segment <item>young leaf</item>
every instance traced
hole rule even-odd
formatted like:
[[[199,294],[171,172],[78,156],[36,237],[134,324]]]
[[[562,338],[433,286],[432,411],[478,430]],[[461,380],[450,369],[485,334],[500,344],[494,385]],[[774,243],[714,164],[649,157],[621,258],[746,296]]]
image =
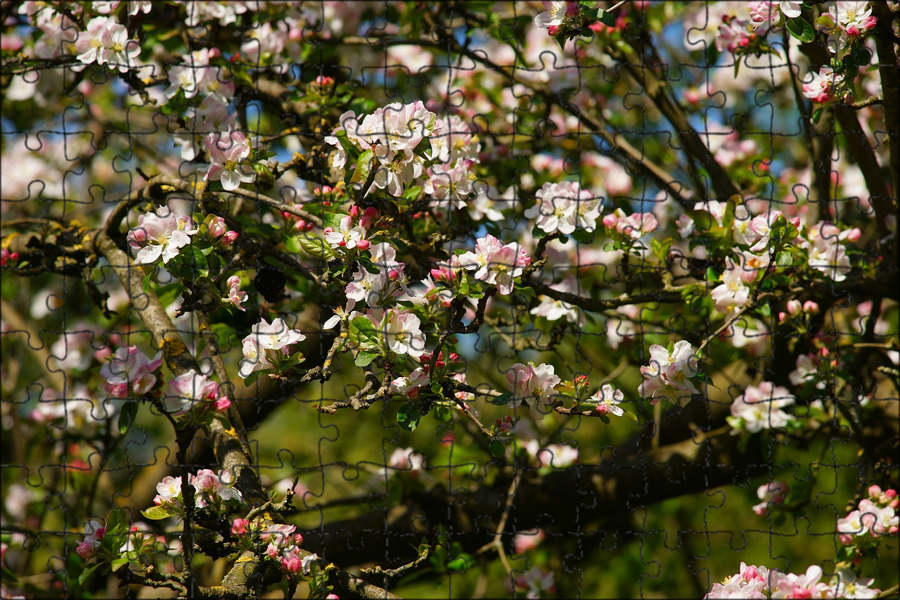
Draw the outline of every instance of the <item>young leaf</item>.
[[[811,43],[815,38],[815,32],[811,24],[801,17],[796,17],[794,18],[788,19],[786,24],[789,32],[793,37],[804,43]]]
[[[124,436],[130,428],[134,421],[138,410],[138,402],[127,402],[123,406],[119,415],[118,424],[119,433]]]

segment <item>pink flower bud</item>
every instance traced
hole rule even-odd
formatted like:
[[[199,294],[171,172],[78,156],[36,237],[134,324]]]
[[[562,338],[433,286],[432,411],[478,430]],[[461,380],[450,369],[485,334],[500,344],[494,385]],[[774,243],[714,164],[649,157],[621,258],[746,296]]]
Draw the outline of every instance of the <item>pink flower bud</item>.
[[[550,25],[548,28],[548,33],[551,37],[555,37],[559,34],[560,30],[559,26],[555,25]]]
[[[400,273],[395,269],[391,269],[388,275],[390,281],[397,281],[400,277]]]
[[[604,216],[602,220],[603,225],[608,229],[612,229],[616,228],[619,218],[616,214],[612,213]]]
[[[102,362],[108,359],[113,353],[110,347],[108,346],[94,352],[94,356],[98,361]]]
[[[88,542],[84,542],[76,547],[76,551],[81,558],[87,560],[93,556],[94,552],[94,545]]]
[[[358,206],[355,205],[350,208],[349,213],[349,214],[353,219],[357,219],[359,215],[360,211]]]
[[[897,492],[896,490],[891,488],[891,489],[886,490],[884,493],[888,498],[893,499],[897,497]]]
[[[779,312],[778,315],[778,319],[779,323],[783,323],[787,320],[788,316],[788,314],[784,312]]]
[[[282,558],[281,564],[283,569],[288,573],[295,574],[301,571],[302,567],[302,559],[298,556],[292,556],[289,558]]]
[[[851,37],[858,37],[860,33],[859,29],[855,26],[851,25],[846,28],[846,33]]]
[[[359,250],[363,251],[367,250],[370,246],[370,242],[367,240],[359,240],[356,245],[359,249]]]
[[[858,228],[852,228],[846,232],[846,238],[848,242],[854,243],[858,242],[861,237],[862,231]]]
[[[874,500],[880,497],[882,493],[882,489],[877,485],[872,485],[868,488],[867,492],[870,498]]]
[[[305,227],[306,231],[310,231],[314,228],[314,224],[310,222],[308,222]]]
[[[209,231],[210,235],[216,238],[220,237],[227,232],[227,226],[223,218],[216,216],[209,226]]]
[[[236,240],[238,236],[238,232],[233,230],[229,230],[222,236],[221,241],[223,245],[228,246],[232,244]]]
[[[141,227],[133,229],[129,232],[132,240],[137,243],[141,244],[145,242],[147,238],[147,234],[146,230]]]
[[[810,300],[803,303],[803,311],[809,314],[816,314],[819,310],[819,305],[815,302]]]
[[[296,221],[295,225],[295,229],[298,231],[302,231],[306,228],[307,222],[303,219],[301,218]]]
[[[740,40],[739,45],[740,47],[744,48],[748,47],[750,43],[750,39],[748,38],[744,38]]]
[[[344,240],[340,240],[338,243],[339,246],[344,247],[346,246],[346,241]]]
[[[245,519],[238,518],[233,521],[233,523],[231,531],[232,535],[242,535],[248,532],[248,528],[249,522]]]
[[[298,533],[297,532],[294,536],[294,544],[300,546],[303,542],[303,538],[302,534]]]
[[[333,78],[326,76],[320,76],[316,76],[315,83],[321,86],[329,86],[334,84]]]
[[[215,400],[213,406],[215,410],[219,412],[223,412],[227,410],[231,405],[231,401],[226,395]]]
[[[331,227],[325,227],[323,231],[324,234],[329,234],[333,232],[333,228]]]
[[[787,306],[787,310],[790,315],[794,316],[798,314],[802,311],[803,306],[799,300],[793,299],[788,301]]]
[[[326,596],[326,600],[340,600],[339,596],[333,593],[331,593]]]
[[[609,406],[605,404],[601,404],[597,405],[596,410],[599,414],[604,415],[608,413],[609,411]]]
[[[802,222],[800,217],[795,217],[791,219],[790,220],[790,224],[791,223],[793,227],[799,231]]]
[[[333,189],[331,186],[325,185],[321,188],[321,193],[324,194],[328,194],[332,193]]]

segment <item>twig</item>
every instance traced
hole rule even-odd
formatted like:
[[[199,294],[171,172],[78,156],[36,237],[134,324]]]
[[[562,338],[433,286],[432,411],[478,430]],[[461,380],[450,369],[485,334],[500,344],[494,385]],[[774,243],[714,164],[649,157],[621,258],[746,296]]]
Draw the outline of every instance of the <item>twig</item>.
[[[509,488],[508,488],[506,500],[503,511],[492,541],[487,544],[478,550],[475,554],[480,554],[492,549],[496,549],[501,562],[508,573],[512,573],[512,568],[506,555],[502,542],[502,536],[506,526],[510,511],[515,499],[524,469],[517,469]]]
[[[365,568],[361,569],[362,574],[377,576],[381,575],[387,578],[395,578],[406,574],[422,565],[425,561],[429,559],[432,553],[432,546],[425,544],[415,560],[411,562],[394,569],[384,569],[377,565],[371,568]]]
[[[295,207],[284,201],[277,200],[267,196],[240,188],[226,192],[227,193],[243,197],[263,203],[278,209],[280,211],[295,215],[313,223],[317,226],[321,227],[323,222],[321,218],[301,209]]]

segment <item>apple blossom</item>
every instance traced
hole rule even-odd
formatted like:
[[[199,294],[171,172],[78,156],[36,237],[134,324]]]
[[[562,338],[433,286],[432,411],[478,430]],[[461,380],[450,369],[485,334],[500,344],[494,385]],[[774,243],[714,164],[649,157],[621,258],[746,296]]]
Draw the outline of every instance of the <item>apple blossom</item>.
[[[512,292],[514,285],[513,279],[519,276],[530,261],[522,247],[515,243],[503,245],[501,241],[492,235],[488,234],[476,241],[476,251],[463,253],[458,258],[460,266],[468,270],[476,270],[474,277],[489,284],[497,286],[498,294],[507,295]]]
[[[192,219],[188,216],[179,216],[171,207],[161,207],[154,213],[147,213],[138,217],[138,226],[129,231],[127,237],[128,244],[133,248],[138,250],[135,260],[135,264],[152,264],[161,257],[165,265],[173,258],[179,254],[180,249],[189,244],[192,236],[198,231]]]
[[[671,352],[662,346],[654,344],[649,348],[650,356],[649,366],[642,366],[640,370],[644,380],[640,385],[638,391],[642,397],[651,397],[651,404],[655,404],[661,398],[667,398],[676,390],[693,394],[700,393],[689,379],[697,375],[698,371],[697,359],[694,354],[694,350],[689,342],[682,340],[675,344]]]
[[[424,333],[420,331],[421,320],[412,312],[393,309],[386,312],[379,326],[386,344],[389,349],[396,354],[407,354],[413,357],[420,357],[425,350],[426,339]]]
[[[762,485],[757,490],[757,496],[762,502],[754,506],[752,509],[758,516],[765,516],[769,511],[771,505],[783,503],[789,491],[789,487],[787,483],[775,481]]]
[[[289,328],[282,318],[278,318],[269,323],[264,318],[251,328],[251,332],[242,341],[242,347],[244,358],[241,360],[239,374],[242,378],[248,377],[252,372],[272,367],[279,351],[284,355],[289,355],[289,346],[297,342],[304,340],[306,336],[298,330]]]
[[[211,164],[204,179],[208,181],[221,181],[223,188],[228,191],[232,191],[238,188],[241,183],[250,183],[256,180],[256,174],[250,165],[243,163],[250,155],[250,145],[244,133],[230,129],[223,134],[211,133],[205,138],[204,142],[208,150]]]
[[[108,393],[118,397],[127,397],[131,393],[142,395],[150,391],[156,384],[157,378],[153,373],[162,366],[162,352],[158,352],[151,360],[135,346],[118,348],[112,358],[101,367],[100,374],[105,380],[104,387]]]
[[[205,400],[214,400],[218,391],[218,384],[214,381],[208,380],[206,376],[192,369],[169,381],[164,394],[161,398],[165,411],[177,415],[187,413],[198,403]]]
[[[735,398],[731,405],[731,416],[727,418],[728,424],[735,428],[742,428],[751,433],[755,433],[765,429],[782,428],[790,424],[793,420],[792,416],[784,412],[782,408],[794,404],[795,399],[785,387],[776,386],[770,382],[763,381],[756,386],[747,386],[742,394]]]

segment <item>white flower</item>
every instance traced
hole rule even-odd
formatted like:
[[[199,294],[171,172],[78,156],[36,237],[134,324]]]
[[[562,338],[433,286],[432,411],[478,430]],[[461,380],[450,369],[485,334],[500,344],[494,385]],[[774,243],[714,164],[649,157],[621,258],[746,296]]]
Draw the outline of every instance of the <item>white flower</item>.
[[[264,319],[252,327],[251,333],[242,340],[242,348],[244,357],[240,365],[239,376],[245,378],[255,371],[266,369],[273,366],[274,353],[280,351],[284,354],[289,354],[289,345],[304,340],[306,336],[298,330],[289,328],[282,318],[277,318],[270,324]]]
[[[675,344],[670,354],[665,347],[654,344],[649,349],[651,357],[648,365],[640,368],[644,380],[638,389],[642,397],[652,397],[651,403],[657,402],[660,397],[666,398],[673,389],[696,394],[700,392],[689,379],[697,374],[698,370],[697,360],[694,355],[694,351],[690,343],[682,340]]]
[[[731,405],[731,416],[727,418],[728,423],[735,428],[742,427],[750,433],[755,433],[765,429],[786,427],[792,420],[791,416],[781,409],[794,403],[796,399],[784,387],[776,386],[772,383],[763,381],[757,386],[748,386],[742,395],[738,396]]]
[[[607,382],[592,396],[591,400],[598,402],[596,410],[601,414],[611,414],[615,416],[624,416],[624,410],[618,406],[624,399],[624,395],[622,391],[614,388]]]
[[[426,337],[420,330],[421,322],[415,314],[407,311],[391,310],[385,314],[379,327],[383,335],[384,340],[390,350],[396,354],[407,354],[415,358],[421,356],[425,350]]]
[[[562,24],[567,16],[574,16],[572,9],[569,5],[573,5],[574,11],[577,11],[577,3],[565,1],[550,1],[544,0],[543,5],[546,10],[536,15],[533,20],[535,25],[542,28],[548,29],[552,26],[558,26]]]
[[[161,207],[154,213],[149,213],[139,216],[138,226],[129,231],[126,239],[130,246],[139,250],[135,259],[135,264],[152,264],[161,257],[165,264],[179,254],[179,250],[190,243],[190,237],[198,231],[191,218],[187,216],[181,217],[172,209],[168,207]]]
[[[723,283],[718,286],[711,291],[710,296],[715,302],[716,310],[726,315],[738,308],[744,307],[748,303],[750,289],[744,283],[742,276],[742,268],[735,265],[731,257],[726,257],[727,268],[722,277]]]
[[[219,387],[215,381],[208,380],[206,376],[192,369],[187,372],[170,380],[162,399],[165,411],[174,414],[181,414],[190,410],[194,404],[203,400],[215,398]]]
[[[467,252],[459,256],[459,265],[468,270],[476,270],[474,277],[478,279],[497,286],[498,294],[507,295],[511,293],[514,286],[514,278],[520,275],[530,261],[522,247],[515,243],[505,245],[492,235],[488,234],[476,241],[476,252]]]

